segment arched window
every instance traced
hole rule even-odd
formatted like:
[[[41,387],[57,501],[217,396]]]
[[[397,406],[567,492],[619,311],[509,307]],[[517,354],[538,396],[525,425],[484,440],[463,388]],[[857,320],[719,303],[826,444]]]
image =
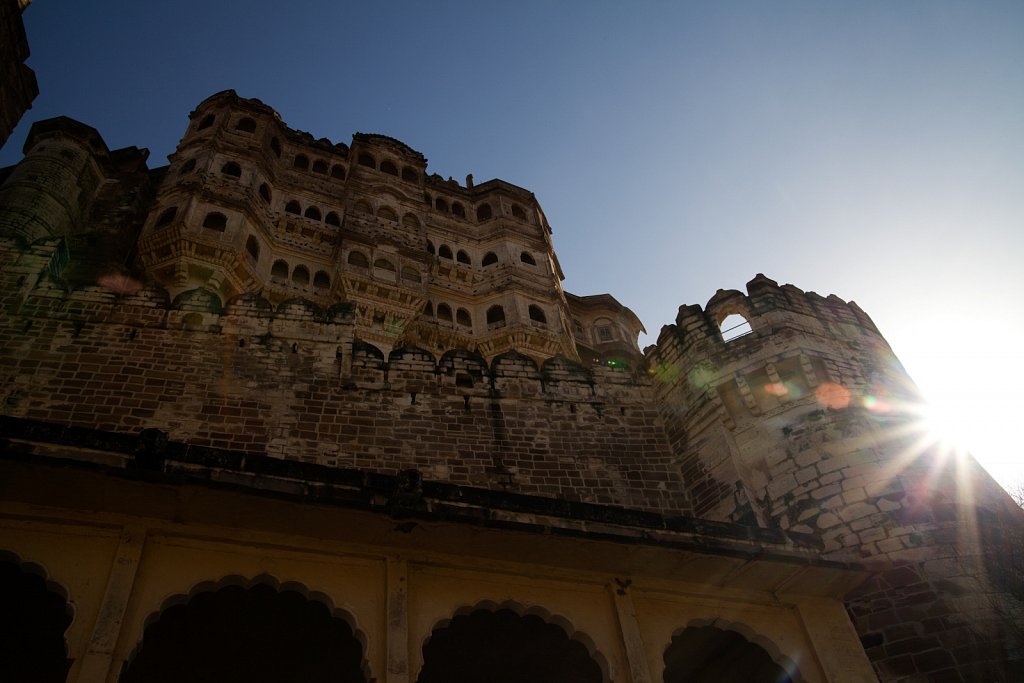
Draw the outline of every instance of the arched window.
[[[254,236],[250,235],[247,239],[246,244],[246,249],[249,254],[254,260],[258,261],[259,257],[260,249],[258,242]]]
[[[336,164],[331,167],[330,173],[331,177],[341,179],[345,179],[346,175],[344,165]]]
[[[271,271],[272,277],[286,279],[288,278],[289,270],[289,265],[284,260],[278,260],[273,263]]]
[[[398,176],[398,170],[395,164],[388,160],[383,160],[380,165],[380,171],[394,176]]]
[[[792,683],[798,672],[794,663],[788,661],[786,669],[776,663],[764,648],[749,641],[739,633],[710,626],[699,627],[691,626],[672,638],[671,644],[665,651],[663,656],[665,664],[663,679],[666,683],[709,683],[721,681],[742,681],[750,683]]]
[[[403,167],[401,176],[403,181],[414,182],[418,182],[418,176],[417,172],[413,169],[409,167]]]
[[[378,209],[377,216],[381,218],[397,222],[398,218],[397,214],[394,210],[387,206],[382,206]]]
[[[252,118],[244,117],[237,122],[235,129],[241,132],[251,133],[256,131],[256,122]]]
[[[322,174],[328,174],[328,164],[325,160],[318,159],[313,162],[312,167],[312,172]]]
[[[188,159],[182,166],[180,172],[183,175],[191,172],[195,169],[196,165],[196,159]]]
[[[486,321],[489,327],[497,327],[505,324],[505,313],[503,307],[499,305],[495,305],[488,309],[486,315]]]
[[[272,198],[271,191],[269,187],[266,183],[260,185],[258,192],[261,198],[268,203],[270,203]]]
[[[451,260],[453,258],[453,254],[451,248],[446,245],[441,245],[438,250],[438,254],[439,258],[443,258]]]
[[[374,266],[375,270],[384,271],[392,274],[396,272],[396,268],[394,264],[390,261],[383,258],[379,258],[374,261]]]
[[[536,266],[536,262],[533,256],[529,252],[523,251],[520,256],[521,262],[532,266]]]
[[[745,317],[737,313],[729,315],[723,319],[720,327],[720,331],[722,335],[723,341],[728,342],[751,333],[753,331],[751,326]]]
[[[197,130],[203,130],[210,127],[214,123],[215,119],[214,115],[207,115],[202,119],[197,127]]]
[[[332,211],[327,214],[324,220],[325,224],[340,227],[340,219],[337,213]]]
[[[421,282],[421,276],[418,270],[410,266],[403,266],[401,273],[402,279],[411,282]]]
[[[428,253],[433,254],[435,254],[435,247],[433,243],[429,240],[427,242],[427,249]]]
[[[176,216],[177,208],[175,207],[171,207],[164,210],[160,215],[155,224],[155,228],[163,227],[170,224]]]
[[[309,159],[304,155],[300,154],[295,156],[293,164],[294,168],[305,170],[307,170],[309,166]]]
[[[293,200],[287,203],[285,207],[285,211],[292,214],[301,215],[301,206],[297,201]]]
[[[486,267],[494,264],[498,263],[498,258],[494,252],[487,252],[482,261],[482,265]]]
[[[318,271],[314,277],[313,284],[314,288],[321,289],[330,289],[330,277],[325,271]]]
[[[447,683],[453,681],[528,681],[532,683],[601,683],[605,678],[602,668],[583,643],[570,638],[565,629],[534,614],[521,616],[508,609],[493,611],[480,609],[468,614],[456,615],[435,631],[423,646],[423,666],[416,683]]]
[[[447,203],[444,199],[439,197],[435,202],[435,207],[438,211],[449,212],[449,207]]]
[[[530,305],[528,309],[530,319],[535,322],[546,323],[546,316],[543,310],[539,306],[535,305]]]
[[[29,683],[63,683],[66,679],[70,663],[64,635],[73,618],[65,598],[56,591],[61,589],[16,561],[3,559],[0,563],[0,630],[4,638],[0,652],[0,680]]]
[[[478,222],[483,222],[492,219],[492,210],[489,204],[486,203],[481,205],[477,209],[477,218]]]
[[[323,603],[307,598],[297,590],[277,590],[267,585],[259,584],[250,588],[233,585],[211,592],[201,592],[185,603],[168,608],[145,629],[141,646],[119,679],[119,683],[135,683],[163,681],[245,681],[300,680],[310,683],[341,682],[366,683],[367,677],[364,665],[364,634],[356,634],[345,617],[331,612]]]
[[[452,214],[459,217],[465,218],[465,210],[462,204],[455,201],[452,205],[451,210]]]
[[[299,265],[294,270],[292,274],[292,281],[297,284],[303,286],[308,285],[310,280],[310,274],[308,268],[303,265]]]
[[[466,327],[472,327],[472,322],[471,317],[468,311],[463,308],[458,308],[456,315],[456,321],[458,325]]]
[[[450,306],[446,304],[442,303],[437,306],[437,318],[446,322],[452,322],[452,312]]]
[[[225,231],[227,223],[227,218],[224,214],[217,212],[210,212],[205,217],[203,223],[203,227],[219,231]]]
[[[241,176],[241,168],[239,164],[234,162],[228,162],[222,166],[221,173],[230,176],[236,177],[236,178]]]
[[[471,260],[468,254],[463,250],[458,250],[456,257],[457,262],[469,265],[471,265]]]
[[[371,205],[367,201],[363,200],[359,200],[355,203],[354,208],[357,213],[371,215],[373,214],[373,210]]]
[[[358,155],[358,161],[359,165],[365,166],[371,168],[376,168],[376,162],[373,156],[365,152]]]
[[[512,204],[511,211],[513,216],[518,219],[522,220],[526,220],[526,214],[523,208],[516,204]]]
[[[424,311],[424,315],[428,317],[434,317],[434,311],[433,306],[431,302],[427,302]]]
[[[360,268],[369,268],[369,261],[366,255],[359,251],[351,251],[348,256],[347,261],[349,265]]]
[[[282,149],[279,141],[277,137],[273,137],[270,142],[270,146],[272,151],[276,157],[280,158],[282,153]]]
[[[304,215],[307,218],[319,221],[322,217],[320,210],[314,206],[310,206],[305,210]]]

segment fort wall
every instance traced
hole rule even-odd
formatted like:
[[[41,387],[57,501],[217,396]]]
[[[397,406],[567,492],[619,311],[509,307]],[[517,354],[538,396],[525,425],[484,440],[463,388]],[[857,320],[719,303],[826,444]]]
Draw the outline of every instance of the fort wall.
[[[418,468],[430,480],[657,511],[673,515],[689,514],[680,478],[649,392],[651,380],[643,373],[605,367],[585,368],[565,359],[551,359],[540,367],[526,356],[508,352],[487,363],[477,354],[457,350],[436,358],[421,349],[399,349],[387,355],[354,338],[351,307],[339,306],[326,311],[299,299],[273,307],[257,297],[243,297],[222,307],[215,295],[200,291],[182,294],[172,302],[161,290],[142,290],[121,297],[100,286],[67,292],[47,278],[25,291],[24,281],[36,282],[58,245],[53,241],[24,255],[8,247],[6,315],[0,337],[6,414],[50,422],[132,433],[151,428],[166,431],[171,439],[204,446],[385,473]]]

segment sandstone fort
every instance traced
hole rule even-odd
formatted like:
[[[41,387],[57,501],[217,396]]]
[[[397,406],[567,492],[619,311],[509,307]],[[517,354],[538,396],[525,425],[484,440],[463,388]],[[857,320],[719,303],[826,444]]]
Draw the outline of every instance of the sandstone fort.
[[[648,349],[637,348],[640,320],[611,294],[566,293],[546,214],[532,191],[500,180],[461,182],[431,174],[424,154],[387,135],[356,133],[349,142],[334,142],[289,128],[269,105],[225,91],[198,103],[167,166],[150,167],[144,148],[108,149],[99,131],[66,117],[35,122],[18,165],[0,170],[0,418],[0,676],[3,680],[106,683],[145,681],[614,682],[749,681],[1010,681],[1024,678],[1024,512],[975,464],[917,448],[913,385],[870,317],[854,303],[756,275],[743,291],[721,290],[705,305],[684,305]],[[726,318],[744,320],[743,335],[722,331]]]

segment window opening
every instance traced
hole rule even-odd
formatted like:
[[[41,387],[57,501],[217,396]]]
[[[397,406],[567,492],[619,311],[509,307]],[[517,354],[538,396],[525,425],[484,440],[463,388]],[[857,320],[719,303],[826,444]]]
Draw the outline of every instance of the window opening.
[[[217,212],[211,212],[206,215],[203,222],[203,227],[215,230],[222,231],[226,230],[227,218],[224,214]]]
[[[751,333],[753,331],[749,322],[741,314],[729,314],[722,322],[720,326],[720,331],[722,335],[723,341],[728,342]]]

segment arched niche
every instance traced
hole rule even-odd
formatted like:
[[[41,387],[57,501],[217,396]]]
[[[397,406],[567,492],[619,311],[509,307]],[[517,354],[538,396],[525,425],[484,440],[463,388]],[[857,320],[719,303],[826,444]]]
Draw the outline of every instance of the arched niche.
[[[416,683],[448,683],[455,681],[475,683],[610,683],[608,663],[589,636],[576,630],[567,619],[537,606],[528,607],[512,602],[497,603],[485,601],[471,607],[459,608],[451,618],[440,621],[422,645],[423,665],[416,679]]]
[[[70,664],[65,634],[73,619],[73,612],[65,589],[49,579],[46,572],[41,566],[23,561],[15,554],[0,550],[0,680],[12,683],[64,683]]]
[[[720,620],[694,620],[687,626],[673,633],[672,639],[662,656],[665,666],[662,679],[665,683],[771,683],[800,683],[801,677],[796,662],[784,655],[772,641],[756,633],[744,624],[724,622]]]
[[[267,574],[250,579],[230,575],[216,582],[199,583],[187,595],[179,594],[165,600],[160,610],[147,618],[141,640],[124,665],[119,683],[207,683],[289,683],[300,680],[309,683],[366,683],[373,680],[366,657],[367,638],[350,613],[335,608],[330,598],[297,582],[282,583]]]

